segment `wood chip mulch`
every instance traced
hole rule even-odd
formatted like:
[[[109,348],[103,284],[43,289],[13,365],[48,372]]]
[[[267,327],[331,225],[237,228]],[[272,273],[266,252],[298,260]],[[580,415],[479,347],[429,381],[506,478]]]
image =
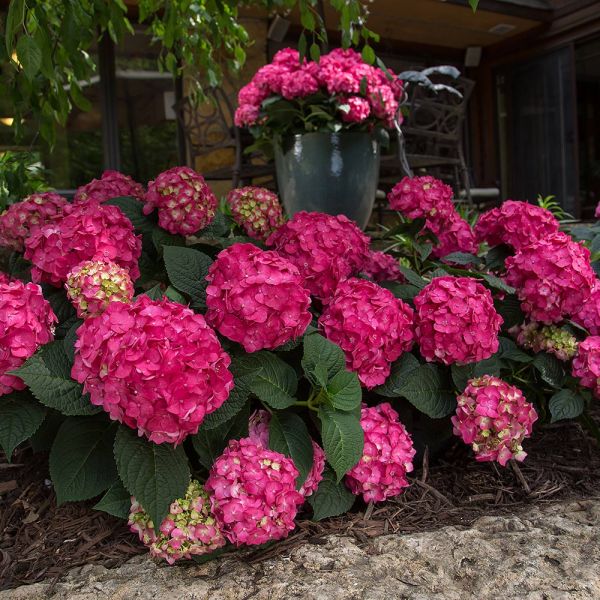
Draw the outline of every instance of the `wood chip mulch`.
[[[302,519],[293,534],[287,540],[253,551],[247,550],[242,553],[243,560],[254,562],[289,553],[292,548],[303,543],[322,544],[328,534],[352,535],[362,545],[369,546],[371,539],[379,535],[433,530],[448,525],[466,526],[483,515],[513,514],[533,505],[547,504],[572,499],[600,497],[600,447],[577,422],[538,427],[535,437],[525,444],[529,456],[524,462],[504,469],[492,463],[476,463],[465,446],[457,442],[438,460],[430,462],[426,453],[422,466],[413,473],[411,488],[396,499],[376,506],[357,503],[354,513],[317,523]],[[113,568],[145,550],[122,521],[92,509],[94,502],[70,503],[57,507],[48,475],[46,458],[27,449],[18,451],[11,465],[0,454],[0,590],[51,578],[57,580],[71,568],[88,564],[98,564]]]

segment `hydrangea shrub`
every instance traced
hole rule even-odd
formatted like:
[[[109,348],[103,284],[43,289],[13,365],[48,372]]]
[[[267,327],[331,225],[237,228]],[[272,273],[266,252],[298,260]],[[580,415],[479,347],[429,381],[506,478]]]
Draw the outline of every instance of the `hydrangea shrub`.
[[[51,440],[50,475],[58,502],[97,499],[96,507],[126,520],[152,555],[169,563],[215,553],[231,546],[255,546],[287,537],[301,518],[323,519],[395,497],[407,490],[426,445],[458,444],[476,460],[504,466],[526,458],[528,441],[540,421],[580,418],[594,433],[592,405],[600,398],[600,327],[595,228],[566,230],[547,210],[513,200],[477,219],[457,211],[449,186],[428,176],[401,180],[389,194],[390,206],[398,212],[398,222],[374,241],[346,217],[304,212],[286,221],[274,195],[259,188],[234,189],[221,206],[201,175],[187,168],[175,168],[157,176],[142,197],[139,186],[114,173],[83,187],[74,205],[52,197],[15,204],[3,230],[11,251],[7,273],[0,273],[0,445],[10,459],[14,448],[38,432]],[[371,70],[363,69],[368,85],[364,95],[345,67],[362,68],[351,53],[332,53],[320,66],[299,63],[295,52],[283,51],[242,91],[248,111],[276,90],[286,99],[316,88],[338,96],[348,105],[338,108],[346,120],[385,119],[385,105],[398,91],[391,80],[383,90]],[[451,439],[440,439],[441,423]]]

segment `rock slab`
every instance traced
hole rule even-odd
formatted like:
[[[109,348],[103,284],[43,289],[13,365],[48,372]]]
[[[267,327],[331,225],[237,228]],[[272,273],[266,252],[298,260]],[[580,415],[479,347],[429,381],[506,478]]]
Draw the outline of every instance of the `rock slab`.
[[[294,548],[288,554],[253,565],[246,564],[239,559],[225,557],[205,564],[169,567],[145,556],[134,558],[115,570],[93,565],[74,570],[53,588],[46,582],[0,592],[0,600],[294,600],[442,600],[486,599],[555,600],[600,599],[600,498],[534,509],[516,516],[493,516],[481,518],[468,528],[448,527],[435,531],[412,534],[382,536],[365,545],[346,537],[329,537],[323,545],[309,544]]]

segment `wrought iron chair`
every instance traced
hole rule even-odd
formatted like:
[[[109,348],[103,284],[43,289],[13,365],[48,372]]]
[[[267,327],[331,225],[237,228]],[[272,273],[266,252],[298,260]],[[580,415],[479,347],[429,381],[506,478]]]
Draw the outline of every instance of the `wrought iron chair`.
[[[251,184],[254,179],[265,178],[261,185],[268,185],[269,180],[274,179],[274,168],[272,164],[258,162],[256,157],[245,153],[243,149],[252,143],[247,134],[234,125],[234,101],[221,87],[208,90],[209,101],[201,104],[195,104],[187,95],[174,105],[177,117],[185,133],[186,142],[190,164],[194,167],[198,167],[206,180],[219,181],[231,180],[232,187]]]
[[[426,170],[452,183],[458,198],[462,189],[466,200],[471,204],[470,181],[463,148],[463,134],[467,105],[474,87],[474,81],[461,77],[457,79],[448,79],[448,85],[458,91],[460,95],[443,88],[436,93],[424,87],[414,86],[408,102],[409,113],[401,128],[397,128],[396,145],[396,154],[382,158],[382,184],[392,185],[404,175],[411,175],[416,171]]]

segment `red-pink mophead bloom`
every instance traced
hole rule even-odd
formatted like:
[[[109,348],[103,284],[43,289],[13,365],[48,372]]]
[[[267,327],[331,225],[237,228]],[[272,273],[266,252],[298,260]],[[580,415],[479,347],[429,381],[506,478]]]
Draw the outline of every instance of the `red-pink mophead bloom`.
[[[18,368],[42,346],[54,340],[54,329],[57,319],[48,302],[44,299],[40,286],[15,280],[11,282],[0,282],[0,396],[9,393],[14,390],[21,390],[25,388],[24,382],[19,378],[7,373]]]
[[[247,353],[265,349],[273,349],[302,335],[311,321],[309,292],[304,288],[298,269],[289,261],[273,251],[264,251],[252,244],[237,243],[221,251],[212,265],[206,278],[209,284],[207,288],[207,321],[224,336],[243,345]]]
[[[182,305],[166,299],[155,301],[142,294],[131,304],[112,302],[101,315],[87,320],[77,330],[76,349],[72,377],[83,384],[85,392],[89,393],[92,404],[102,407],[112,419],[123,423],[155,443],[179,444],[189,435],[195,434],[206,416],[221,406],[227,399],[234,384],[232,375],[229,370],[230,358],[223,350],[215,333],[206,323],[203,316]]]
[[[304,282],[304,286],[316,297],[325,303],[329,301],[340,281],[360,271],[368,254],[370,240],[355,223],[343,215],[334,216],[322,213],[301,211],[271,235],[267,241],[277,252],[292,262],[299,270]]]
[[[345,353],[347,369],[356,372],[362,385],[369,389],[384,383],[390,372],[391,364],[402,354],[410,349],[413,343],[413,310],[389,291],[368,280],[353,278],[340,282],[332,299],[319,319],[319,325],[326,338],[340,346]]]
[[[406,475],[413,470],[413,459],[416,453],[409,433],[399,420],[399,416],[389,403],[382,403],[374,407],[362,406],[360,423],[364,433],[364,448],[362,458],[347,474],[345,478],[346,484],[353,494],[361,495],[366,502],[379,502],[399,494],[409,485]]]
[[[473,278],[448,276],[433,279],[414,299],[416,311],[416,338],[422,355],[428,362],[440,362],[446,365],[457,364],[462,365],[487,359],[497,351],[499,346],[498,335],[503,319],[495,310],[492,296],[489,290]]]
[[[523,440],[531,435],[533,426],[538,416],[532,404],[527,402],[521,390],[496,377],[485,375],[469,381],[463,393],[458,396],[456,414],[452,418],[454,434],[462,438],[465,443],[472,446],[477,461],[496,461],[504,467],[511,458],[522,462],[527,454],[523,451],[522,444]]]
[[[577,314],[592,295],[593,286],[596,282],[596,276],[590,262],[590,251],[579,243],[575,242],[566,234],[559,231],[520,249],[515,256],[506,259],[506,282],[515,288],[523,310],[532,320],[548,324],[559,322],[565,317]]]
[[[66,199],[54,192],[33,193],[20,202],[10,205],[0,216],[0,246],[8,248],[18,252],[23,252],[25,248],[25,241],[33,230],[38,227],[49,223],[63,215],[71,207]]]
[[[210,495],[212,511],[223,534],[234,545],[258,545],[274,540],[285,538],[295,527],[294,521],[299,507],[304,501],[304,497],[296,489],[296,481],[299,474],[292,460],[279,453],[265,448],[260,444],[248,438],[238,440],[231,440],[222,455],[215,461],[205,486]]]
[[[173,234],[186,235],[191,235],[198,232],[208,226],[213,220],[216,214],[218,202],[216,197],[202,176],[189,167],[174,167],[157,175],[154,180],[149,182],[145,198],[144,214],[150,214],[156,209],[158,213],[159,226]]]
[[[25,258],[32,262],[32,279],[36,282],[46,282],[58,287],[62,285],[73,268],[82,262],[89,260],[106,260],[114,262],[128,271],[133,281],[140,276],[138,261],[141,254],[141,236],[136,236],[133,226],[118,207],[105,204],[83,203],[71,208],[69,212],[61,218],[34,230],[26,241]]]

